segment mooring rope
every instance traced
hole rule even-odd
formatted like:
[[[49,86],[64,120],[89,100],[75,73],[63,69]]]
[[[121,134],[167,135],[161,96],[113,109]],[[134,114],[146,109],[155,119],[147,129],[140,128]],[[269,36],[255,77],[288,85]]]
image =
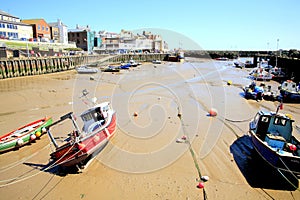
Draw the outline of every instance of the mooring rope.
[[[288,183],[292,186],[297,190],[300,191],[300,189],[291,182],[280,170],[281,169],[277,169],[278,171]],[[279,159],[283,164],[289,173],[297,180],[299,179],[294,175],[294,174],[288,167],[280,157],[279,158]]]
[[[197,161],[196,154],[195,154],[191,144],[189,136],[186,131],[185,128],[183,121],[181,117],[181,115],[179,112],[178,117],[180,120],[184,135],[188,138],[187,139],[186,141],[189,146],[189,150],[192,156],[194,163],[195,166],[198,173],[199,179],[200,180],[201,180],[201,176],[202,177],[199,165]],[[207,200],[208,198],[205,190],[203,187],[203,196],[204,200]]]

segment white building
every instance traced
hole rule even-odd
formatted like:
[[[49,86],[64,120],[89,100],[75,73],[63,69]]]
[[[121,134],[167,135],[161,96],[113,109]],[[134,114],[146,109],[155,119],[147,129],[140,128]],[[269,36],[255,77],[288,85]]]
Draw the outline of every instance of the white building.
[[[26,24],[22,23],[19,17],[14,16],[10,14],[0,10],[0,38],[13,39],[17,39],[28,40],[28,39],[33,37],[33,30],[31,25]]]
[[[121,34],[107,32],[105,31],[100,31],[99,34],[102,39],[102,46],[98,49],[102,51],[117,52],[125,53],[132,52],[142,52],[146,51],[151,52],[163,52],[166,45],[166,42],[161,39],[163,38],[159,35],[154,35],[150,33],[146,33],[146,35],[144,31],[143,35],[134,35],[131,31],[127,31],[122,29],[120,33]]]
[[[64,44],[68,44],[68,27],[64,24],[62,22],[59,18],[57,22],[49,23],[48,22],[49,26],[50,26],[58,28],[59,32],[59,41],[57,42]]]

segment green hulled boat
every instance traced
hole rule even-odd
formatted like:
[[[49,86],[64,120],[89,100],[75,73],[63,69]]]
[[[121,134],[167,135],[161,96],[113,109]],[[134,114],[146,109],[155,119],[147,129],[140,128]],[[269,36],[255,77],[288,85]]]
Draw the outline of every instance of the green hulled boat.
[[[45,127],[46,127],[52,124],[52,118],[50,117],[45,117],[30,123],[17,129],[6,134],[0,137],[0,153],[4,152],[21,147],[22,146],[39,138],[42,134],[46,133],[46,131]]]

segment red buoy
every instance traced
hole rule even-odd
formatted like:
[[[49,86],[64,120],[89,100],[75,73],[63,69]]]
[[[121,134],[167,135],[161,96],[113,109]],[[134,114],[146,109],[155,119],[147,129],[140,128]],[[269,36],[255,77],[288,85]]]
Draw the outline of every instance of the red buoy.
[[[291,151],[295,151],[297,149],[296,145],[293,144],[289,146],[289,147]]]
[[[199,182],[197,186],[197,188],[201,189],[204,188],[204,183],[203,182]]]
[[[31,134],[30,137],[31,142],[32,141],[36,139],[36,135],[35,134]]]
[[[212,116],[217,116],[217,110],[213,108],[211,108],[209,112],[209,115]]]

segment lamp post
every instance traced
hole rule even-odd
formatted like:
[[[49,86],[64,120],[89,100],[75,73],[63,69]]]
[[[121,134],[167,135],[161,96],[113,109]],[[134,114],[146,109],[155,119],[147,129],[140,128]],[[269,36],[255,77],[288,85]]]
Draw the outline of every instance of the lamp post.
[[[277,67],[277,63],[278,51],[279,39],[277,39],[277,43],[276,56],[276,66],[274,67]]]

